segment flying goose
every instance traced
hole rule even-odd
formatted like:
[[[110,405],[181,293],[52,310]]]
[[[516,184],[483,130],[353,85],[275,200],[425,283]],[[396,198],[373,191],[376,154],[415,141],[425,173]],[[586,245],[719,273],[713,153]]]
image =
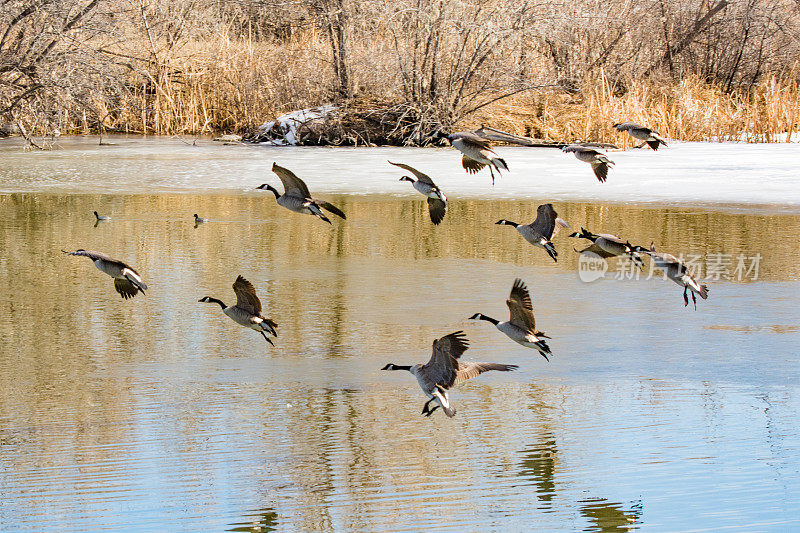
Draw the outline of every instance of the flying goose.
[[[552,205],[549,203],[537,206],[537,216],[534,222],[530,224],[523,225],[503,219],[495,223],[497,225],[512,225],[527,241],[535,246],[545,249],[552,259],[557,262],[557,253],[551,241],[551,240],[558,232],[560,228],[570,228],[569,224],[558,216]]]
[[[453,147],[462,152],[462,166],[468,173],[473,174],[478,172],[486,166],[489,166],[493,185],[495,178],[493,169],[497,169],[499,174],[501,170],[507,171],[509,170],[504,159],[500,158],[492,149],[488,140],[477,135],[471,132],[458,132],[446,136]]]
[[[611,234],[594,234],[581,227],[581,233],[575,232],[569,235],[570,237],[583,238],[592,242],[592,244],[582,250],[574,250],[579,253],[593,253],[605,259],[606,258],[620,256],[628,256],[633,262],[637,266],[642,269],[644,264],[639,253],[633,251],[633,246],[616,236]]]
[[[708,298],[708,287],[704,284],[699,284],[688,272],[687,266],[674,256],[667,253],[657,253],[652,242],[650,251],[640,246],[636,246],[632,249],[637,252],[648,254],[669,279],[684,287],[683,297],[686,307],[688,303],[687,291],[691,290],[691,294],[695,309],[696,311],[696,298],[695,294],[699,294],[703,300]]]
[[[98,269],[103,272],[114,278],[114,286],[116,291],[125,299],[132,298],[140,291],[144,294],[148,287],[143,281],[140,275],[130,266],[122,261],[110,257],[100,252],[79,249],[74,252],[61,251],[64,253],[75,256],[82,256],[90,258]]]
[[[509,298],[506,302],[510,312],[510,317],[508,321],[502,322],[481,313],[477,313],[468,318],[472,320],[483,320],[489,322],[511,339],[523,346],[536,349],[548,362],[552,352],[544,339],[552,338],[536,329],[531,300],[527,287],[521,279],[517,278],[514,282]]]
[[[650,146],[654,151],[658,149],[660,145],[667,146],[666,141],[661,137],[657,131],[634,122],[624,122],[615,124],[612,126],[619,132],[627,131],[633,137],[638,140],[645,141],[638,147],[642,147],[646,144]]]
[[[614,162],[608,159],[606,155],[596,150],[580,144],[571,144],[563,147],[561,151],[574,153],[575,157],[581,161],[590,163],[597,179],[602,183],[606,181],[609,168],[609,165],[614,165]]]
[[[203,224],[207,222],[207,218],[199,217],[195,212],[194,216],[193,214],[195,222],[194,226],[195,228],[197,227],[201,224]]]
[[[476,362],[461,362],[457,360],[468,349],[469,343],[463,331],[458,331],[433,341],[432,355],[428,363],[409,366],[387,364],[381,370],[407,370],[415,376],[421,388],[429,399],[425,404],[421,414],[429,416],[440,406],[448,417],[454,417],[457,411],[450,403],[447,389],[479,375],[484,372],[493,370],[502,371],[509,371],[517,369],[518,365]],[[429,409],[429,404],[435,400],[438,404],[433,409]]]
[[[407,176],[400,177],[400,181],[409,181],[417,191],[426,196],[429,209],[430,218],[434,225],[438,225],[443,219],[446,213],[447,203],[447,198],[429,176],[405,164],[388,161],[391,164],[406,170],[414,174],[417,179]]]
[[[276,189],[265,183],[256,188],[270,190],[275,196],[278,204],[292,211],[299,213],[313,215],[331,224],[331,222],[320,209],[324,209],[346,220],[345,214],[338,208],[328,202],[312,198],[306,184],[291,171],[274,163],[271,170],[276,173],[284,185],[284,194],[280,195]]]
[[[276,328],[278,324],[271,319],[261,315],[262,306],[253,286],[248,280],[239,275],[232,286],[237,298],[237,303],[232,306],[226,306],[221,300],[206,296],[197,301],[205,303],[217,303],[222,309],[223,313],[239,324],[259,332],[269,344],[275,345],[267,336],[266,331],[277,338]]]

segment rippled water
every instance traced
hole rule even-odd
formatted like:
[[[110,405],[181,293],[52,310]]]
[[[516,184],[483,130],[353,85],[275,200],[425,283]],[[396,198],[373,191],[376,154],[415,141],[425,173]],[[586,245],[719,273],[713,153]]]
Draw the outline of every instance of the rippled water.
[[[18,179],[0,201],[0,531],[208,531],[333,530],[750,531],[788,531],[800,528],[800,391],[797,239],[800,218],[783,205],[702,207],[560,202],[555,207],[573,226],[617,232],[632,240],[684,255],[762,256],[757,280],[709,280],[710,299],[684,309],[680,287],[662,279],[580,281],[573,239],[557,236],[558,264],[506,227],[493,225],[498,218],[528,221],[546,195],[510,201],[484,183],[487,199],[451,197],[451,208],[441,227],[430,226],[421,196],[325,195],[349,215],[331,225],[278,208],[268,193],[246,190],[169,193],[166,170],[182,165],[208,173],[210,154],[198,161],[184,155],[151,164],[165,173],[154,186],[119,161],[139,161],[124,147],[105,147],[119,152],[78,173],[94,192],[67,178],[44,187],[43,172],[25,177],[25,164],[5,168]],[[519,363],[519,372],[486,374],[455,389],[456,418],[419,416],[425,398],[411,375],[379,371],[385,363],[410,364],[427,360],[433,338],[464,328],[472,344],[463,359]],[[552,362],[511,342],[488,324],[465,320],[476,311],[503,318],[507,293],[516,275],[530,285],[538,326],[552,336]],[[251,280],[280,328],[275,348],[197,299],[207,294],[232,301],[231,283],[238,273]],[[133,263],[151,287],[146,296],[123,302],[113,290],[112,282],[84,258],[64,256],[60,249],[98,249]],[[58,168],[83,165],[76,151],[45,154],[64,161]],[[329,150],[333,170],[354,152]],[[99,177],[117,173],[120,179],[98,189]],[[93,209],[114,217],[94,227]],[[191,215],[196,212],[212,220],[195,229]],[[414,151],[387,151],[386,157],[413,157]]]

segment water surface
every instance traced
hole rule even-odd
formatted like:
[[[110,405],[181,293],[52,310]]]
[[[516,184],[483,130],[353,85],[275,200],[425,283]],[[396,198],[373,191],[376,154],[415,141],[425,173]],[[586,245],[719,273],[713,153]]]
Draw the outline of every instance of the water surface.
[[[52,191],[18,166],[4,172],[18,174],[20,191],[0,195],[0,529],[4,531],[534,530],[549,531],[789,531],[800,528],[800,449],[798,344],[800,324],[796,236],[800,220],[791,207],[653,205],[555,201],[558,213],[576,227],[616,232],[635,242],[686,255],[762,256],[757,279],[709,279],[710,299],[685,309],[680,287],[660,278],[580,281],[575,241],[563,233],[555,239],[559,263],[526,243],[510,228],[493,224],[499,218],[528,222],[546,195],[504,200],[483,183],[487,198],[454,196],[445,223],[432,227],[421,196],[324,194],[349,215],[331,225],[278,208],[271,196],[248,188],[177,193],[146,184],[132,191],[136,176],[121,173],[120,190],[98,192],[97,178],[119,163],[115,158],[89,172],[92,194],[71,180],[56,180]],[[454,390],[455,418],[419,416],[425,398],[410,374],[379,371],[385,363],[409,364],[428,360],[432,339],[462,328],[473,344],[463,358],[520,364],[519,372],[487,374]],[[488,324],[465,320],[476,311],[504,319],[508,290],[517,275],[531,286],[538,327],[552,336],[552,362],[508,340]],[[204,294],[232,302],[231,284],[238,273],[253,281],[268,313],[281,325],[275,347],[223,316],[217,306],[196,302]],[[84,258],[65,256],[60,249],[98,249],[133,263],[151,287],[146,296],[122,301],[107,278]],[[93,209],[113,217],[94,228]],[[195,229],[192,213],[212,219]]]

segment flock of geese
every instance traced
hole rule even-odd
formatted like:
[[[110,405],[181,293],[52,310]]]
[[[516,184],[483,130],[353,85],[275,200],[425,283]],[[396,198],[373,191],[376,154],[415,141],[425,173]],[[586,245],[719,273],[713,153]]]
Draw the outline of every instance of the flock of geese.
[[[457,331],[433,341],[431,359],[425,364],[408,365],[388,364],[381,370],[405,370],[414,375],[428,399],[421,413],[428,417],[439,407],[450,418],[457,412],[449,400],[448,389],[487,371],[513,371],[519,366],[511,364],[460,361],[460,357],[470,346],[463,331]],[[612,234],[595,234],[582,227],[580,232],[573,232],[568,236],[591,241],[589,246],[576,252],[583,254],[593,254],[602,258],[627,257],[641,269],[644,265],[642,255],[648,255],[670,280],[683,287],[684,304],[688,307],[690,293],[696,310],[696,294],[706,300],[709,288],[694,279],[688,271],[688,267],[673,255],[656,252],[652,242],[649,249],[635,245]],[[489,322],[514,342],[537,351],[548,361],[552,353],[546,341],[551,338],[537,329],[530,294],[523,280],[516,278],[506,301],[510,313],[508,321],[501,321],[477,312],[468,319]],[[232,286],[237,302],[230,306],[211,296],[200,297],[199,302],[218,304],[225,315],[238,324],[258,332],[269,344],[275,345],[269,336],[277,338],[278,323],[262,314],[262,305],[252,284],[239,274]],[[305,182],[288,169],[273,163],[272,170],[283,184],[283,193],[266,183],[255,188],[272,192],[278,205],[297,213],[312,215],[330,224],[326,212],[346,220],[346,214],[329,202],[312,197]],[[508,171],[508,164],[495,153],[488,140],[473,132],[459,132],[446,136],[452,146],[462,153],[462,166],[470,174],[488,167],[494,184],[495,172]],[[496,224],[513,226],[528,243],[545,250],[555,262],[558,256],[552,240],[560,229],[571,229],[570,225],[559,217],[551,203],[538,206],[536,219],[531,224],[520,224],[502,218]],[[100,252],[80,249],[66,254],[90,258],[99,270],[113,278],[115,290],[126,300],[149,289],[140,275],[131,265]],[[430,177],[408,164],[388,162],[412,174],[402,176],[399,181],[410,181],[416,191],[426,196],[431,220],[436,226],[443,221],[447,208],[447,198]],[[565,145],[562,150],[591,165],[598,180],[605,183],[612,160],[586,143]],[[619,131],[625,131],[654,150],[667,143],[656,131],[631,121],[613,125]],[[194,214],[195,228],[208,220]],[[94,211],[97,223],[111,219]]]

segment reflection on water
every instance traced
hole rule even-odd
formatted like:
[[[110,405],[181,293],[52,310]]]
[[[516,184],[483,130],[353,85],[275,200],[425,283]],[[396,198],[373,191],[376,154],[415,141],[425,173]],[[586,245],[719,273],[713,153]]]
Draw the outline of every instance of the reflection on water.
[[[278,523],[278,516],[274,509],[270,508],[255,510],[245,516],[251,519],[242,523],[231,524],[231,528],[226,530],[232,532],[243,532],[258,533],[276,531]]]
[[[641,501],[631,506],[630,510],[624,511],[622,503],[613,503],[601,498],[589,499],[581,501],[581,514],[591,522],[590,526],[586,527],[583,531],[587,532],[608,533],[615,533],[631,531],[637,528],[636,523],[640,517],[641,513]]]
[[[553,435],[546,435],[546,439],[533,447],[522,451],[522,458],[519,475],[532,481],[536,487],[538,501],[546,503],[551,502],[555,493],[554,477],[558,450],[555,439]]]
[[[760,278],[753,282],[713,281],[711,297],[696,311],[684,308],[679,288],[664,280],[579,282],[574,242],[561,233],[556,240],[558,264],[495,220],[532,220],[539,201],[455,201],[441,227],[430,225],[424,200],[381,196],[335,197],[349,218],[332,226],[282,209],[260,191],[226,195],[56,195],[37,193],[0,195],[0,522],[2,531],[137,530],[201,531],[236,530],[438,530],[515,529],[616,531],[637,526],[671,529],[790,529],[800,527],[797,402],[800,367],[797,362],[799,285],[795,243],[797,216],[569,203],[555,205],[572,226],[612,232],[677,253],[763,253]],[[412,377],[379,371],[386,362],[414,363],[428,359],[431,339],[464,328],[472,344],[464,358],[520,364],[520,371],[467,382],[452,392],[460,410],[454,419],[418,416],[423,397]],[[502,318],[511,281],[519,275],[531,286],[538,326],[551,334],[552,362],[509,341],[494,329],[465,319],[477,310]],[[249,278],[281,330],[275,348],[196,299],[209,293],[231,302],[236,274]],[[84,259],[63,256],[60,249],[97,249],[133,263],[151,288],[146,295],[123,302],[105,276]],[[93,209],[113,218],[93,228]],[[211,220],[194,229],[193,212]]]

